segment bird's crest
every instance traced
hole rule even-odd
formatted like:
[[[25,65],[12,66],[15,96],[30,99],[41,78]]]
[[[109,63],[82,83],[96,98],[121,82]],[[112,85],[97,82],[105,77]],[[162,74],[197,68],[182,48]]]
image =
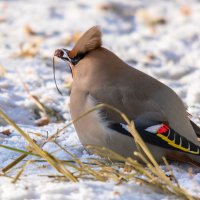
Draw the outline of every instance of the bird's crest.
[[[72,50],[68,54],[70,58],[73,58],[79,55],[84,55],[89,52],[100,47],[101,47],[102,43],[101,36],[102,35],[100,30],[98,26],[94,26],[84,33],[80,39],[78,41]]]

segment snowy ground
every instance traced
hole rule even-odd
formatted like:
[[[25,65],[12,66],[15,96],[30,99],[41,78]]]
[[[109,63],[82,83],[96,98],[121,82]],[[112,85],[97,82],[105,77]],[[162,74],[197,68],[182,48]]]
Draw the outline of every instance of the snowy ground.
[[[175,1],[144,1],[106,1],[83,1],[79,0],[73,1],[40,0],[19,1],[0,1],[0,107],[22,128],[28,132],[36,132],[45,136],[52,134],[71,119],[68,110],[69,90],[65,88],[65,82],[71,78],[64,63],[58,60],[56,74],[58,84],[65,96],[60,96],[55,88],[52,71],[52,56],[55,49],[63,47],[70,47],[79,35],[90,27],[96,24],[102,26],[104,46],[113,51],[128,63],[157,78],[174,89],[184,101],[195,122],[199,124],[200,110],[200,28],[199,24],[200,14],[200,2],[196,0],[186,1],[179,0]],[[0,177],[0,200],[33,199],[82,199],[86,200],[103,199],[172,199],[175,197],[169,197],[133,182],[117,185],[113,182],[106,183],[82,180],[78,183],[57,182],[52,179],[38,175],[45,174],[47,169],[54,173],[50,168],[44,168],[29,164],[26,169],[24,178],[16,184],[12,184],[9,178]],[[193,169],[193,174],[187,172],[190,166],[177,164],[171,165],[180,184],[192,194],[200,196],[200,175],[199,170]],[[31,93],[39,98],[41,102],[60,113],[64,120],[60,124],[54,118],[47,126],[39,127],[34,124],[38,117],[35,113],[38,108],[25,90],[24,83]],[[90,157],[81,146],[73,127],[69,127],[58,139],[59,143],[79,158]],[[10,127],[0,118],[0,144],[6,145],[21,149],[25,149],[26,143],[17,132]],[[0,168],[4,167],[20,154],[0,148]],[[57,147],[52,144],[48,144],[43,148],[50,152],[56,151]],[[56,156],[61,159],[69,159],[64,152],[56,152]],[[1,132],[10,128],[11,133],[8,137]],[[42,139],[33,134],[29,134],[38,141]],[[31,52],[26,50],[31,48]]]

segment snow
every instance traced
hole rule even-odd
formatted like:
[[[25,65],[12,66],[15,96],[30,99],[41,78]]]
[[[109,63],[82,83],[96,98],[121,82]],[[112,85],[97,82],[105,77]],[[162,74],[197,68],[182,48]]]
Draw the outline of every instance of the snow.
[[[193,120],[199,124],[200,108],[200,28],[199,24],[200,14],[200,1],[194,0],[189,2],[181,0],[171,1],[152,0],[134,1],[103,1],[77,0],[73,1],[39,0],[2,1],[0,3],[0,69],[0,106],[10,118],[14,121],[33,138],[40,143],[43,138],[31,133],[40,133],[45,137],[54,133],[70,121],[70,117],[68,105],[69,101],[69,91],[65,86],[65,81],[70,79],[70,72],[62,61],[56,61],[56,76],[58,85],[65,96],[59,95],[53,82],[52,63],[52,58],[55,48],[70,48],[74,42],[70,41],[71,35],[78,35],[94,25],[100,25],[102,29],[104,46],[113,51],[128,63],[142,71],[158,79],[174,89],[188,107],[188,111],[193,115]],[[143,185],[139,185],[134,181],[118,185],[111,181],[105,183],[97,181],[82,180],[78,183],[60,182],[42,175],[56,172],[48,166],[44,169],[45,164],[31,165],[27,166],[23,176],[16,184],[11,184],[11,179],[0,176],[0,199],[4,200],[29,199],[82,199],[86,200],[101,199],[174,199],[175,197],[168,196]],[[180,164],[170,164],[181,186],[185,188],[192,194],[200,197],[200,171],[194,168],[192,175],[188,172],[191,166]],[[31,93],[39,98],[41,102],[50,108],[57,110],[64,119],[64,122],[57,123],[55,119],[51,119],[51,123],[42,127],[37,127],[34,123],[37,116],[34,111],[38,108],[25,90],[24,82],[28,87]],[[57,141],[68,150],[79,158],[91,158],[83,148],[72,125],[61,133]],[[0,144],[10,146],[21,149],[25,149],[27,143],[13,128],[9,126],[0,118]],[[4,167],[20,154],[0,147],[0,168]],[[33,57],[16,56],[20,51],[20,46],[27,50],[32,42],[39,45],[38,54]],[[47,143],[43,148],[51,153],[59,149],[52,143]],[[153,26],[149,25],[151,19],[164,18],[165,23]],[[71,159],[64,152],[59,151],[54,154],[60,159]],[[29,36],[25,30],[27,26],[36,32],[37,36]],[[3,135],[1,132],[9,128],[11,132],[10,136]],[[188,11],[184,6],[189,7]]]

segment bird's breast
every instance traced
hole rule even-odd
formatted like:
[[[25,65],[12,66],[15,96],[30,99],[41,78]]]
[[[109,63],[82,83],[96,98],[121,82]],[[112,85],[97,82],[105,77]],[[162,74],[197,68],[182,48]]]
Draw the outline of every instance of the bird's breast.
[[[96,110],[86,115],[76,122],[74,125],[80,140],[83,145],[91,144],[94,145],[100,145],[105,144],[107,139],[106,130],[106,125],[101,118],[98,110]],[[73,119],[75,119],[92,108],[97,104],[93,98],[89,95],[87,93],[83,93],[80,91],[72,91],[70,99],[70,112]]]

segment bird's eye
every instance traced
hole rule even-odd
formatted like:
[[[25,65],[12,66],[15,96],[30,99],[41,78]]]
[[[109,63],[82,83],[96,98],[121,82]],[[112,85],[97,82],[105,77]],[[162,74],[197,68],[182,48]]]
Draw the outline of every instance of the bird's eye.
[[[68,56],[68,52],[70,52],[67,49],[60,49],[60,51],[62,51],[60,52],[60,55],[62,55],[61,57],[58,57],[61,58],[62,60],[64,60],[64,61],[69,61],[70,63],[71,59],[69,58],[69,56]],[[61,52],[63,52],[61,53]]]

